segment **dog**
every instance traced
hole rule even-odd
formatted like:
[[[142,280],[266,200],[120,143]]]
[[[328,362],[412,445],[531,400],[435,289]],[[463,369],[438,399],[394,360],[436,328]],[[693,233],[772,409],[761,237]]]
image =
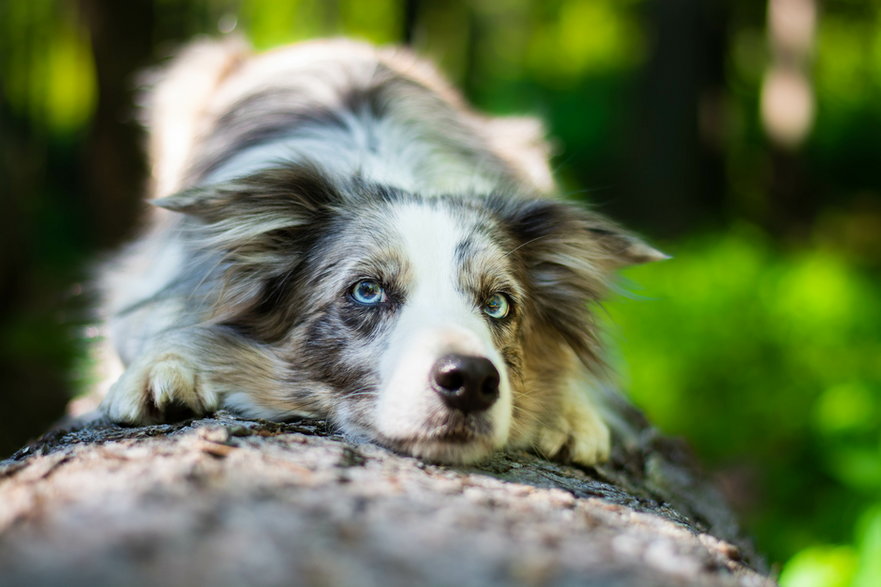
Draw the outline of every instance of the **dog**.
[[[280,420],[306,415],[326,418],[346,435],[434,462],[469,465],[503,448],[529,448],[545,456],[593,466],[609,458],[612,416],[604,414],[601,386],[605,370],[592,308],[606,293],[616,268],[666,258],[663,254],[594,212],[556,198],[542,125],[531,118],[495,118],[476,113],[431,65],[407,51],[344,40],[311,41],[255,55],[242,41],[202,41],[188,47],[161,73],[146,106],[152,174],[153,215],[143,236],[127,248],[107,272],[104,284],[108,339],[126,368],[100,403],[104,414],[118,423],[146,424],[224,408],[244,416]]]

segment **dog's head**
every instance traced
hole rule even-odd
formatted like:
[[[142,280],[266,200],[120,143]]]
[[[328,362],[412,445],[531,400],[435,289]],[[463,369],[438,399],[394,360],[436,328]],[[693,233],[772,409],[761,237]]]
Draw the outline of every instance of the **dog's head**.
[[[619,266],[661,258],[660,254],[601,218],[567,203],[502,195],[425,197],[357,180],[333,181],[314,166],[298,165],[268,171],[223,185],[198,188],[157,201],[160,206],[191,215],[193,243],[222,256],[214,320],[221,321],[282,357],[288,368],[277,390],[251,396],[254,414],[271,415],[307,410],[330,416],[342,429],[423,458],[449,462],[471,462],[512,441],[528,437],[557,406],[558,397],[578,361],[597,371],[601,366],[589,305],[604,293],[610,273]]]

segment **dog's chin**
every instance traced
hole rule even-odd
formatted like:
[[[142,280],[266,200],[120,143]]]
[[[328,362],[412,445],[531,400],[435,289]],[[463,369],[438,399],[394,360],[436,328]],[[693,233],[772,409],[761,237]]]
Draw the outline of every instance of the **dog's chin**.
[[[495,450],[492,426],[485,418],[451,418],[431,426],[427,426],[425,431],[413,436],[394,436],[376,432],[374,441],[397,452],[404,453],[432,463],[460,465],[472,464],[488,458]]]
[[[455,465],[466,465],[476,463],[489,457],[495,448],[490,437],[481,437],[470,440],[448,439],[443,438],[433,439],[420,438],[410,439],[396,439],[381,437],[376,442],[398,452],[403,453],[433,463]]]

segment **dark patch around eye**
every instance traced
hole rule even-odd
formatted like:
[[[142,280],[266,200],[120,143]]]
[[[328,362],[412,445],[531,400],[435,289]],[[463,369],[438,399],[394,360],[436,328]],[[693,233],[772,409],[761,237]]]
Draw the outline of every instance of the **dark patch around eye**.
[[[392,302],[386,302],[372,306],[366,306],[347,298],[341,301],[338,305],[341,323],[349,330],[365,338],[369,338],[375,336],[380,328],[389,321],[396,311],[396,304]]]
[[[340,318],[329,304],[318,311],[318,318],[307,329],[307,343],[303,356],[296,357],[292,362],[302,366],[310,371],[314,379],[328,384],[334,389],[344,393],[351,393],[375,387],[374,374],[368,366],[356,364],[346,360],[346,351],[353,344],[363,344],[363,341],[353,341],[351,336],[340,323]]]

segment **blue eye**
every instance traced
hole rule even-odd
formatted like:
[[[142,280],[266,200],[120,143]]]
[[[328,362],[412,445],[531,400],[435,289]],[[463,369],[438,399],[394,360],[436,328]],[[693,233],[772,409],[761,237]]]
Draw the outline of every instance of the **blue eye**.
[[[387,297],[385,292],[381,285],[376,281],[367,279],[358,282],[351,288],[351,297],[357,302],[364,305],[376,305],[387,301]]]
[[[504,294],[500,293],[496,293],[485,300],[482,309],[485,314],[496,320],[501,319],[507,316],[510,310],[510,303],[508,297]]]

